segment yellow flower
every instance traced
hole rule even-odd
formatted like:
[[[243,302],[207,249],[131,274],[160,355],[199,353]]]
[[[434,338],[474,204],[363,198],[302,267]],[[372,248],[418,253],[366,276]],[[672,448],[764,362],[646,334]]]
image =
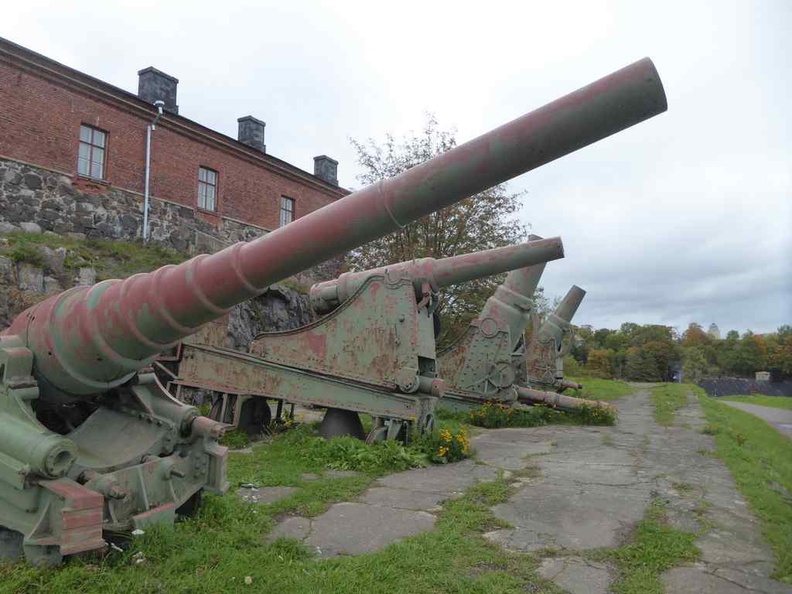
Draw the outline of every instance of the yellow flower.
[[[444,457],[445,457],[448,451],[448,448],[444,446],[441,446],[438,452],[439,456]]]

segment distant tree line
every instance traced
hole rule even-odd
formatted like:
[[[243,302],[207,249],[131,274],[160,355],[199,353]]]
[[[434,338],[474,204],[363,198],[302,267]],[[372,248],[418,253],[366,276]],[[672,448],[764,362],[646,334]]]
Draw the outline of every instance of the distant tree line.
[[[787,379],[792,377],[792,325],[782,325],[775,333],[755,334],[749,330],[741,336],[736,330],[729,331],[723,339],[714,323],[707,332],[698,323],[691,323],[681,336],[674,328],[660,325],[642,325],[624,322],[618,330],[594,329],[590,326],[582,326],[576,329],[576,338],[566,364],[568,374],[581,373],[597,377],[624,379],[634,381],[674,381],[682,374],[685,380],[695,382],[706,377],[753,377],[757,371],[774,371]]]

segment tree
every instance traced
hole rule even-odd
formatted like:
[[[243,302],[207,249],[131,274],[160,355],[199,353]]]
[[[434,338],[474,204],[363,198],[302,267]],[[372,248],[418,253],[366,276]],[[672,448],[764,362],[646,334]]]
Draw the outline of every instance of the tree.
[[[590,375],[595,377],[606,378],[608,379],[612,377],[612,373],[609,355],[608,351],[604,349],[594,349],[589,352],[588,360],[586,368]]]
[[[526,238],[526,228],[515,219],[521,194],[510,193],[505,184],[500,184],[412,223],[397,231],[354,250],[348,259],[352,270],[364,270],[392,263],[427,257],[442,258],[514,244]],[[357,154],[357,161],[364,171],[356,179],[367,185],[396,175],[456,146],[454,131],[440,131],[436,118],[428,114],[423,129],[419,134],[412,133],[399,140],[388,134],[383,143],[370,139],[365,143],[350,140]],[[479,312],[485,302],[504,279],[504,274],[477,280],[445,289],[438,310],[443,320],[443,329],[437,342],[447,344],[454,335],[460,333]]]
[[[698,323],[690,323],[683,335],[682,344],[683,347],[687,347],[702,346],[710,343],[711,338]]]
[[[709,367],[707,359],[705,355],[703,347],[697,346],[686,348],[683,357],[683,377],[685,381],[689,381],[697,383],[708,374]]]
[[[639,347],[630,347],[627,352],[624,374],[627,379],[635,381],[643,381],[654,382],[661,381],[661,376],[658,370],[658,363],[653,354]]]

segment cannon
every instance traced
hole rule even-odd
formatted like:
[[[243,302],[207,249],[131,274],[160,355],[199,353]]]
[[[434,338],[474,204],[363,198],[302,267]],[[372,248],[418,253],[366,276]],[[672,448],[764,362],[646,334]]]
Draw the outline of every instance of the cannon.
[[[433,427],[435,402],[444,393],[444,385],[437,373],[435,349],[436,317],[440,289],[452,285],[563,257],[563,245],[558,237],[441,259],[425,258],[360,272],[342,274],[339,278],[312,286],[309,297],[315,310],[326,315],[310,324],[290,331],[263,333],[254,338],[246,353],[190,341],[182,345],[179,365],[169,386],[186,386],[217,392],[211,417],[254,434],[268,424],[272,414],[267,400],[276,400],[279,413],[285,403],[327,408],[319,433],[328,438],[346,434],[364,438],[359,413],[367,413],[375,419],[367,440],[408,438],[413,425],[420,433]]]
[[[553,390],[560,393],[569,388],[581,389],[582,385],[564,380],[563,361],[574,341],[574,332],[570,322],[585,296],[585,291],[577,286],[573,286],[551,314],[541,323],[535,315],[532,321],[531,335],[526,342],[527,383],[533,386]]]
[[[457,340],[439,354],[439,369],[447,385],[442,405],[450,409],[465,410],[480,406],[487,401],[496,401],[505,404],[542,404],[565,410],[579,408],[583,405],[601,407],[604,403],[584,400],[528,387],[525,367],[526,357],[524,345],[526,327],[533,321],[534,327],[539,328],[532,299],[545,267],[543,263],[510,272],[484,306],[482,311]],[[535,334],[534,344],[542,344],[543,354],[551,344],[555,356],[555,340],[561,341],[570,331],[569,322],[585,292],[575,286]],[[542,239],[532,234],[529,238],[537,242]]]
[[[150,523],[172,521],[177,511],[193,508],[202,489],[225,491],[226,451],[216,443],[224,427],[170,396],[148,370],[159,354],[200,329],[202,325],[226,314],[231,307],[265,291],[271,284],[392,231],[427,214],[535,168],[667,110],[667,104],[660,79],[651,61],[645,58],[572,93],[390,179],[373,184],[249,243],[240,243],[212,255],[201,255],[184,263],[120,280],[107,280],[90,287],[77,287],[52,297],[23,312],[0,336],[0,526],[21,535],[21,548],[31,562],[59,563],[63,556],[104,548],[103,531],[124,531]]]

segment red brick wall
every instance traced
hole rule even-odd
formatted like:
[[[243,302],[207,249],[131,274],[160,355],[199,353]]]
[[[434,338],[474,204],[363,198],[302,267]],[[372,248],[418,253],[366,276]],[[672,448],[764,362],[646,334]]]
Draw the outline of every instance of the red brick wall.
[[[142,193],[144,189],[145,133],[150,120],[103,101],[0,62],[0,155],[69,173],[76,173],[80,124],[85,123],[109,132],[106,161],[106,180],[113,186]],[[279,226],[280,197],[284,195],[295,200],[295,216],[300,217],[333,201],[337,195],[318,186],[284,176],[229,152],[210,140],[205,142],[188,137],[167,121],[170,116],[166,113],[153,135],[151,187],[152,196],[197,208],[198,167],[203,166],[219,171],[217,215],[201,212],[201,217],[208,222],[219,222],[219,216],[229,217],[270,229]]]

